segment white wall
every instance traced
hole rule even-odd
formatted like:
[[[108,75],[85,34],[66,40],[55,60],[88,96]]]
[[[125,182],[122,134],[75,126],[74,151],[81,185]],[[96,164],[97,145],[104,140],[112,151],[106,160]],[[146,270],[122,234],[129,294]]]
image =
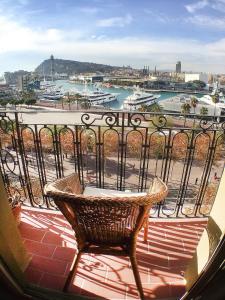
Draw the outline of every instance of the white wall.
[[[185,76],[185,82],[187,82],[195,80],[200,80],[206,83],[208,83],[208,75],[205,73],[186,73]]]

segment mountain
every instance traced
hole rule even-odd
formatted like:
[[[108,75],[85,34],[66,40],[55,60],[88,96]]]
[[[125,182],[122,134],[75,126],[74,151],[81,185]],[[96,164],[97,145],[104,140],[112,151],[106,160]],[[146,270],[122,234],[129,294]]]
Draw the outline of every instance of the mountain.
[[[102,72],[102,73],[111,71],[120,68],[118,67],[113,67],[108,65],[85,62],[82,62],[70,60],[58,59],[50,59],[52,58],[45,60],[34,70],[40,75],[51,75],[51,69],[53,64],[53,67],[54,73],[62,74],[63,73],[70,75],[78,73],[91,72]]]

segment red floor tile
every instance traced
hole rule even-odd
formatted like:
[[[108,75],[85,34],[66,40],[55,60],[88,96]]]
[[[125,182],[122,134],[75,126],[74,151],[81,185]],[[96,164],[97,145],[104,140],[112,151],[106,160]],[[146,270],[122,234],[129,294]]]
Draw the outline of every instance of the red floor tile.
[[[25,272],[25,276],[27,280],[31,283],[35,284],[39,284],[40,282],[41,277],[43,276],[43,272],[31,267],[32,266],[28,266],[28,267]]]
[[[47,231],[43,238],[42,242],[45,244],[50,244],[58,246],[62,246],[63,244],[63,237],[62,239],[61,234],[58,234],[57,231],[55,231],[51,229],[49,230],[51,231]]]
[[[62,276],[52,275],[54,274],[49,274],[45,273],[42,277],[39,284],[40,286],[57,290],[61,290],[62,291],[64,285],[66,280],[66,277]]]
[[[42,229],[34,228],[29,227],[29,225],[25,226],[23,226],[23,222],[19,227],[20,228],[21,236],[26,239],[28,239],[34,241],[38,241],[40,242],[44,236],[46,232],[46,231]]]
[[[177,283],[174,283],[170,284],[170,291],[171,297],[177,297],[175,298],[180,299],[181,296],[184,295],[185,291],[186,291],[185,289],[185,285],[183,284],[184,285]]]
[[[143,243],[143,230],[139,235],[137,249],[137,255],[138,265],[146,299],[164,299],[173,297],[178,299],[184,292],[184,283],[183,276],[185,269],[193,254],[206,223],[205,221],[200,221],[190,220],[185,221],[163,220],[151,219],[147,243]],[[61,290],[68,274],[73,259],[76,252],[76,244],[73,230],[63,216],[60,214],[45,213],[45,210],[38,211],[26,210],[20,226],[19,227],[26,247],[33,256],[31,261],[25,273],[29,281],[44,287]],[[84,254],[81,258],[76,275],[69,288],[69,292],[83,295],[98,299],[111,299],[118,300],[139,299],[138,293],[130,263],[127,257],[119,257],[102,255]]]
[[[59,247],[57,246],[55,250],[53,255],[53,259],[56,259],[63,260],[71,262],[73,259],[77,251],[78,250],[70,248],[64,247]]]
[[[34,255],[29,266],[35,269],[39,270],[43,272],[46,272],[54,274],[64,275],[66,270],[67,264],[68,263],[64,261],[47,258],[40,256]]]
[[[34,241],[29,240],[25,240],[25,242],[24,243],[27,249],[30,253],[35,254],[42,256],[51,257],[56,247],[55,245],[49,245],[42,243]]]
[[[148,284],[144,285],[145,300],[156,299],[156,300],[161,299],[166,299],[170,298],[170,285],[166,284]]]

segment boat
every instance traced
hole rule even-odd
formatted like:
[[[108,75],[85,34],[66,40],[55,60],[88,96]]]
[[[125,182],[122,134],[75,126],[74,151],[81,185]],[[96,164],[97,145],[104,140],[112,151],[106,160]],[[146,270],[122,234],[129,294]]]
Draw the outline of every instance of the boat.
[[[96,87],[97,88],[93,91],[88,91],[87,89],[87,85],[85,85],[85,89],[83,93],[80,94],[87,99],[90,103],[90,105],[105,105],[115,101],[117,101],[117,93],[111,93],[102,91],[100,88]]]
[[[209,115],[213,115],[218,116],[225,115],[225,97],[223,93],[224,92],[219,92],[218,83],[217,81],[214,85],[213,91],[212,91],[211,95],[205,95],[202,97],[198,98],[198,104],[201,104],[207,106],[209,114]],[[214,103],[212,97],[216,95],[217,93],[218,97],[218,102],[216,103]]]
[[[41,100],[57,100],[61,99],[64,95],[64,94],[60,88],[53,88],[51,89],[46,89],[40,96]]]
[[[157,99],[161,96],[159,95],[153,94],[151,93],[143,92],[139,90],[135,90],[134,93],[126,98],[123,104],[123,109],[126,110],[138,110],[143,105],[151,105],[157,102]]]

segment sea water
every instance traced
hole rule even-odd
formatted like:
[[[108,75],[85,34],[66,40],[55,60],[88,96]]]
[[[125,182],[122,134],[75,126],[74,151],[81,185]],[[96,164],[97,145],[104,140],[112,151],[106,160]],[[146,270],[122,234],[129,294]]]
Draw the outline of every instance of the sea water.
[[[117,94],[117,101],[112,102],[107,104],[110,108],[115,109],[122,109],[124,100],[134,92],[134,88],[132,87],[122,87],[116,88],[113,86],[109,88],[105,87],[104,87],[100,85],[99,88],[104,92],[115,94]],[[96,90],[96,84],[89,84],[85,85],[81,83],[73,83],[66,80],[58,80],[56,81],[55,82],[56,86],[61,88],[64,93],[69,92],[79,92],[77,93],[86,91],[85,90],[90,92]],[[160,99],[159,97],[158,99],[159,102],[164,100],[175,96],[182,93],[176,92],[162,92],[158,91],[160,92],[150,92],[153,94],[160,95]],[[200,95],[196,95],[197,97]]]

